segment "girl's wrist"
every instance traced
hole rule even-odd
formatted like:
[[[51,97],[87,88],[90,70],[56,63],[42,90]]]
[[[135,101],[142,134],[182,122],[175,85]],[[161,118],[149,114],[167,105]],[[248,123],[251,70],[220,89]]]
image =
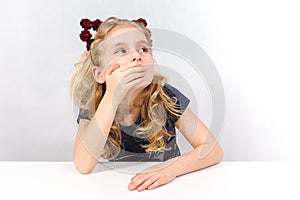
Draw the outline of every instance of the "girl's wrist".
[[[165,162],[169,162],[168,165],[168,170],[172,171],[174,173],[175,177],[177,177],[181,175],[180,170],[180,166],[178,162],[179,158],[180,159],[180,155],[179,157],[176,157]]]
[[[114,99],[112,94],[106,91],[101,101],[101,102],[105,102],[105,103],[108,107],[109,105],[112,110],[114,115],[115,115],[116,112],[118,107],[119,103]]]

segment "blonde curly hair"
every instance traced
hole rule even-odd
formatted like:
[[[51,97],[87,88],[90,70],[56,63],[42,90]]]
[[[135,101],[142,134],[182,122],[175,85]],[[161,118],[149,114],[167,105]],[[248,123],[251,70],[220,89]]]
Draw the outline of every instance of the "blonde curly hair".
[[[92,71],[93,65],[101,66],[101,57],[103,50],[100,45],[106,38],[109,33],[115,28],[119,26],[130,26],[138,28],[145,36],[150,47],[152,47],[152,42],[149,31],[143,24],[125,19],[121,19],[114,17],[110,17],[102,23],[99,27],[89,51],[84,52],[79,62],[75,64],[76,69],[71,80],[71,89],[70,93],[73,103],[78,107],[84,110],[89,110],[88,114],[90,119],[94,116],[95,112],[105,93],[105,84],[99,84],[94,78]],[[163,87],[166,82],[166,78],[155,73],[152,82],[144,89],[139,98],[142,101],[136,101],[135,106],[141,106],[141,117],[143,120],[138,126],[134,133],[136,137],[142,138],[148,142],[148,144],[142,146],[146,152],[164,151],[167,150],[164,137],[172,137],[171,133],[168,133],[165,127],[166,111],[176,116],[180,116],[181,112],[177,104],[177,98],[172,99],[164,92]],[[113,123],[101,156],[106,159],[111,160],[119,155],[121,148],[122,138],[120,126],[115,118]]]

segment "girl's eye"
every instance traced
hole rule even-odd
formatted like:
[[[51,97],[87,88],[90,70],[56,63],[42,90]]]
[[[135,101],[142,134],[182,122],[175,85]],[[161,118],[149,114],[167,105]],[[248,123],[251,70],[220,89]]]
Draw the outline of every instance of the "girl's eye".
[[[139,49],[139,52],[148,52],[149,51],[148,48],[144,47],[143,47]]]
[[[118,50],[114,53],[119,54],[124,54],[128,52],[124,49],[119,49],[121,50]]]

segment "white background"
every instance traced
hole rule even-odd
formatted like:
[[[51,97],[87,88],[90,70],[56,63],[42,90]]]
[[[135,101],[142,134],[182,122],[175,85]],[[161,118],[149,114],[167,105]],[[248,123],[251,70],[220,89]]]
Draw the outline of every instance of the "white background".
[[[214,62],[224,84],[226,99],[226,118],[220,142],[224,150],[224,160],[291,160],[298,159],[300,132],[298,126],[300,109],[299,80],[298,75],[300,64],[299,58],[300,48],[299,6],[296,0],[272,0],[226,0],[187,1],[171,0],[136,0],[132,1],[92,0],[51,0],[46,1],[34,0],[1,1],[0,11],[1,39],[0,59],[0,160],[47,160],[51,161],[72,160],[72,150],[76,132],[75,113],[69,95],[69,84],[74,65],[79,59],[85,48],[78,36],[81,30],[79,22],[83,17],[105,19],[110,16],[133,19],[141,17],[147,18],[149,28],[159,28],[172,30],[185,35],[200,45]],[[209,113],[202,113],[199,117],[205,122]]]

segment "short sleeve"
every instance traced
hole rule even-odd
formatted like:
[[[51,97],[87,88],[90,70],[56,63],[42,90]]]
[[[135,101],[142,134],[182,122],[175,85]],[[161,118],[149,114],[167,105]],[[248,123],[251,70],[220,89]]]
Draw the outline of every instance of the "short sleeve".
[[[82,119],[84,119],[91,120],[89,116],[89,110],[88,109],[84,109],[80,108],[79,113],[77,120],[78,125],[79,124],[79,120]]]
[[[188,105],[190,101],[190,99],[188,98],[177,89],[174,87],[168,84],[165,84],[163,87],[163,89],[166,95],[168,95],[172,100],[175,96],[177,100],[177,102],[176,103],[178,107],[181,114],[184,112]],[[174,124],[177,121],[180,116],[178,117],[170,113],[169,114],[170,119]]]

